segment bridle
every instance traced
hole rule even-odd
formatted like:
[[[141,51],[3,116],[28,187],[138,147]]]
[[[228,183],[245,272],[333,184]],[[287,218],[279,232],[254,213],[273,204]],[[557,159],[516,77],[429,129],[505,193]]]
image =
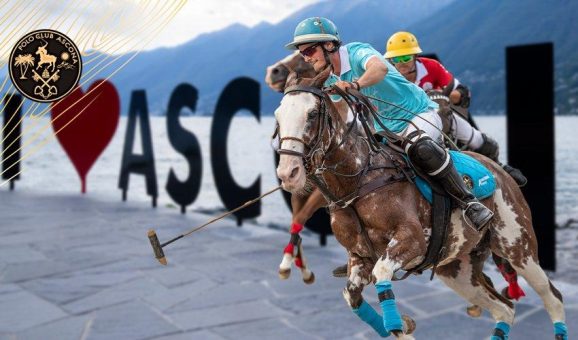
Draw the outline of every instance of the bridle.
[[[301,85],[288,86],[284,91],[284,95],[296,92],[304,92],[313,94],[320,99],[321,105],[319,112],[316,113],[321,115],[321,121],[318,125],[318,130],[313,140],[309,143],[305,142],[302,138],[295,136],[280,136],[279,143],[279,148],[276,153],[296,156],[301,157],[307,170],[311,160],[311,158],[316,152],[321,152],[324,154],[328,152],[322,144],[323,136],[327,128],[331,126],[330,118],[326,111],[327,106],[326,101],[328,97],[327,93],[317,87]],[[288,140],[295,141],[303,145],[303,152],[296,151],[282,148],[283,142]],[[308,148],[309,152],[305,153]]]
[[[330,159],[334,151],[339,149],[348,141],[348,136],[354,129],[356,123],[352,123],[347,130],[341,137],[341,142],[334,141],[331,135],[332,131],[336,129],[336,124],[332,123],[331,115],[328,108],[327,100],[330,100],[328,94],[323,90],[316,87],[300,85],[286,87],[285,94],[296,92],[304,92],[312,94],[321,99],[321,105],[318,111],[314,111],[309,114],[317,114],[319,121],[317,131],[312,141],[308,143],[301,138],[294,136],[290,136],[280,137],[280,146],[277,152],[283,154],[297,156],[302,158],[308,180],[314,183],[322,192],[330,204],[343,208],[349,205],[359,197],[360,181],[363,176],[368,170],[373,170],[370,166],[373,151],[366,138],[359,137],[367,147],[367,156],[363,166],[353,173],[342,173],[336,170],[346,159],[344,158],[337,163],[332,165],[327,165],[326,160]],[[329,172],[338,177],[348,178],[352,179],[357,178],[357,182],[356,189],[349,194],[342,197],[336,197],[330,192],[323,176],[324,172]],[[282,148],[282,142],[286,140],[291,140],[301,143],[304,147],[302,152],[295,151]],[[321,158],[313,162],[312,158],[319,152]],[[325,133],[329,133],[328,141],[324,143]],[[318,164],[313,168],[313,163]]]

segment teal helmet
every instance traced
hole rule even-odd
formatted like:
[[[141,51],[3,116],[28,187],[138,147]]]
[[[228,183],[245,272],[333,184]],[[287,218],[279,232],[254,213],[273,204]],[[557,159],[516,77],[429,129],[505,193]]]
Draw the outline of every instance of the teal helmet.
[[[332,41],[341,42],[336,25],[333,22],[326,18],[320,17],[311,17],[300,22],[295,28],[293,41],[287,44],[285,47],[292,50],[297,49],[297,46],[302,44],[316,42],[321,42]]]

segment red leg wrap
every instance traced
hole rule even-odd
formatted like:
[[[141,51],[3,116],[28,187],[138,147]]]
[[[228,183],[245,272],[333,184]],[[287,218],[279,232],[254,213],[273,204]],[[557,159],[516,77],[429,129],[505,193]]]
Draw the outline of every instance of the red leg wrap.
[[[294,249],[294,245],[291,243],[287,243],[289,244],[285,247],[284,252],[285,253],[293,255]]]
[[[517,274],[515,270],[508,272],[504,264],[498,266],[501,273],[509,285],[508,288],[508,296],[512,299],[519,300],[520,298],[526,296],[524,292],[517,282]]]
[[[304,226],[301,224],[295,223],[294,221],[291,226],[290,233],[293,234],[298,233],[302,231]]]
[[[299,268],[303,268],[303,263],[300,257],[296,257],[294,261],[295,261],[295,265]]]

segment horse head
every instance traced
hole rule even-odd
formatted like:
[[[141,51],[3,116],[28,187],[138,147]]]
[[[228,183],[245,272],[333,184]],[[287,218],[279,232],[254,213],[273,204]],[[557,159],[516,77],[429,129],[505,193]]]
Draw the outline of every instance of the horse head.
[[[277,174],[282,183],[284,189],[291,192],[298,192],[304,189],[306,181],[306,172],[304,160],[308,161],[320,151],[324,151],[328,146],[330,136],[328,124],[336,124],[330,122],[341,119],[328,97],[321,89],[330,72],[329,67],[313,78],[298,78],[293,72],[289,76],[284,96],[279,106],[275,111],[275,116],[279,125],[280,147],[278,151],[280,155],[280,160],[277,170]]]
[[[40,46],[35,53],[36,54],[40,55],[42,56],[47,54],[48,53],[45,47]]]
[[[46,43],[43,45],[39,46],[35,54],[44,55],[48,54],[46,48],[48,44],[48,42],[43,39],[42,40]]]
[[[265,79],[266,84],[272,89],[278,92],[283,92],[289,75],[291,72],[295,72],[299,77],[312,78],[316,76],[316,74],[312,66],[305,62],[304,58],[296,51],[274,64],[267,67]]]

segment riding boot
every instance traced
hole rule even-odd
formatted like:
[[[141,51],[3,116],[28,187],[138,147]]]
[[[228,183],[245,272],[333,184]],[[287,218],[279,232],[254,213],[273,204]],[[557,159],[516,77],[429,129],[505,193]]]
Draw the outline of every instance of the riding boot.
[[[483,140],[483,144],[477,149],[473,151],[483,155],[489,158],[495,162],[499,164],[500,164],[498,157],[499,155],[499,146],[497,142],[495,140],[488,136],[484,133],[482,133]]]
[[[513,178],[520,188],[526,185],[528,181],[527,179],[520,170],[509,165],[505,164],[501,165],[505,171]]]
[[[483,143],[481,147],[473,151],[483,155],[491,159],[502,167],[516,182],[518,186],[522,187],[527,184],[527,179],[520,170],[513,167],[509,165],[500,163],[498,159],[499,151],[499,147],[497,142],[482,132],[483,139]]]
[[[481,231],[484,227],[493,217],[493,212],[482,204],[479,201],[468,189],[456,169],[450,156],[445,149],[433,141],[430,137],[426,135],[412,142],[407,143],[405,148],[411,162],[420,170],[426,173],[442,185],[445,190],[457,203],[464,211],[465,216],[469,219],[474,226],[476,230]],[[407,136],[411,139],[411,134]]]

